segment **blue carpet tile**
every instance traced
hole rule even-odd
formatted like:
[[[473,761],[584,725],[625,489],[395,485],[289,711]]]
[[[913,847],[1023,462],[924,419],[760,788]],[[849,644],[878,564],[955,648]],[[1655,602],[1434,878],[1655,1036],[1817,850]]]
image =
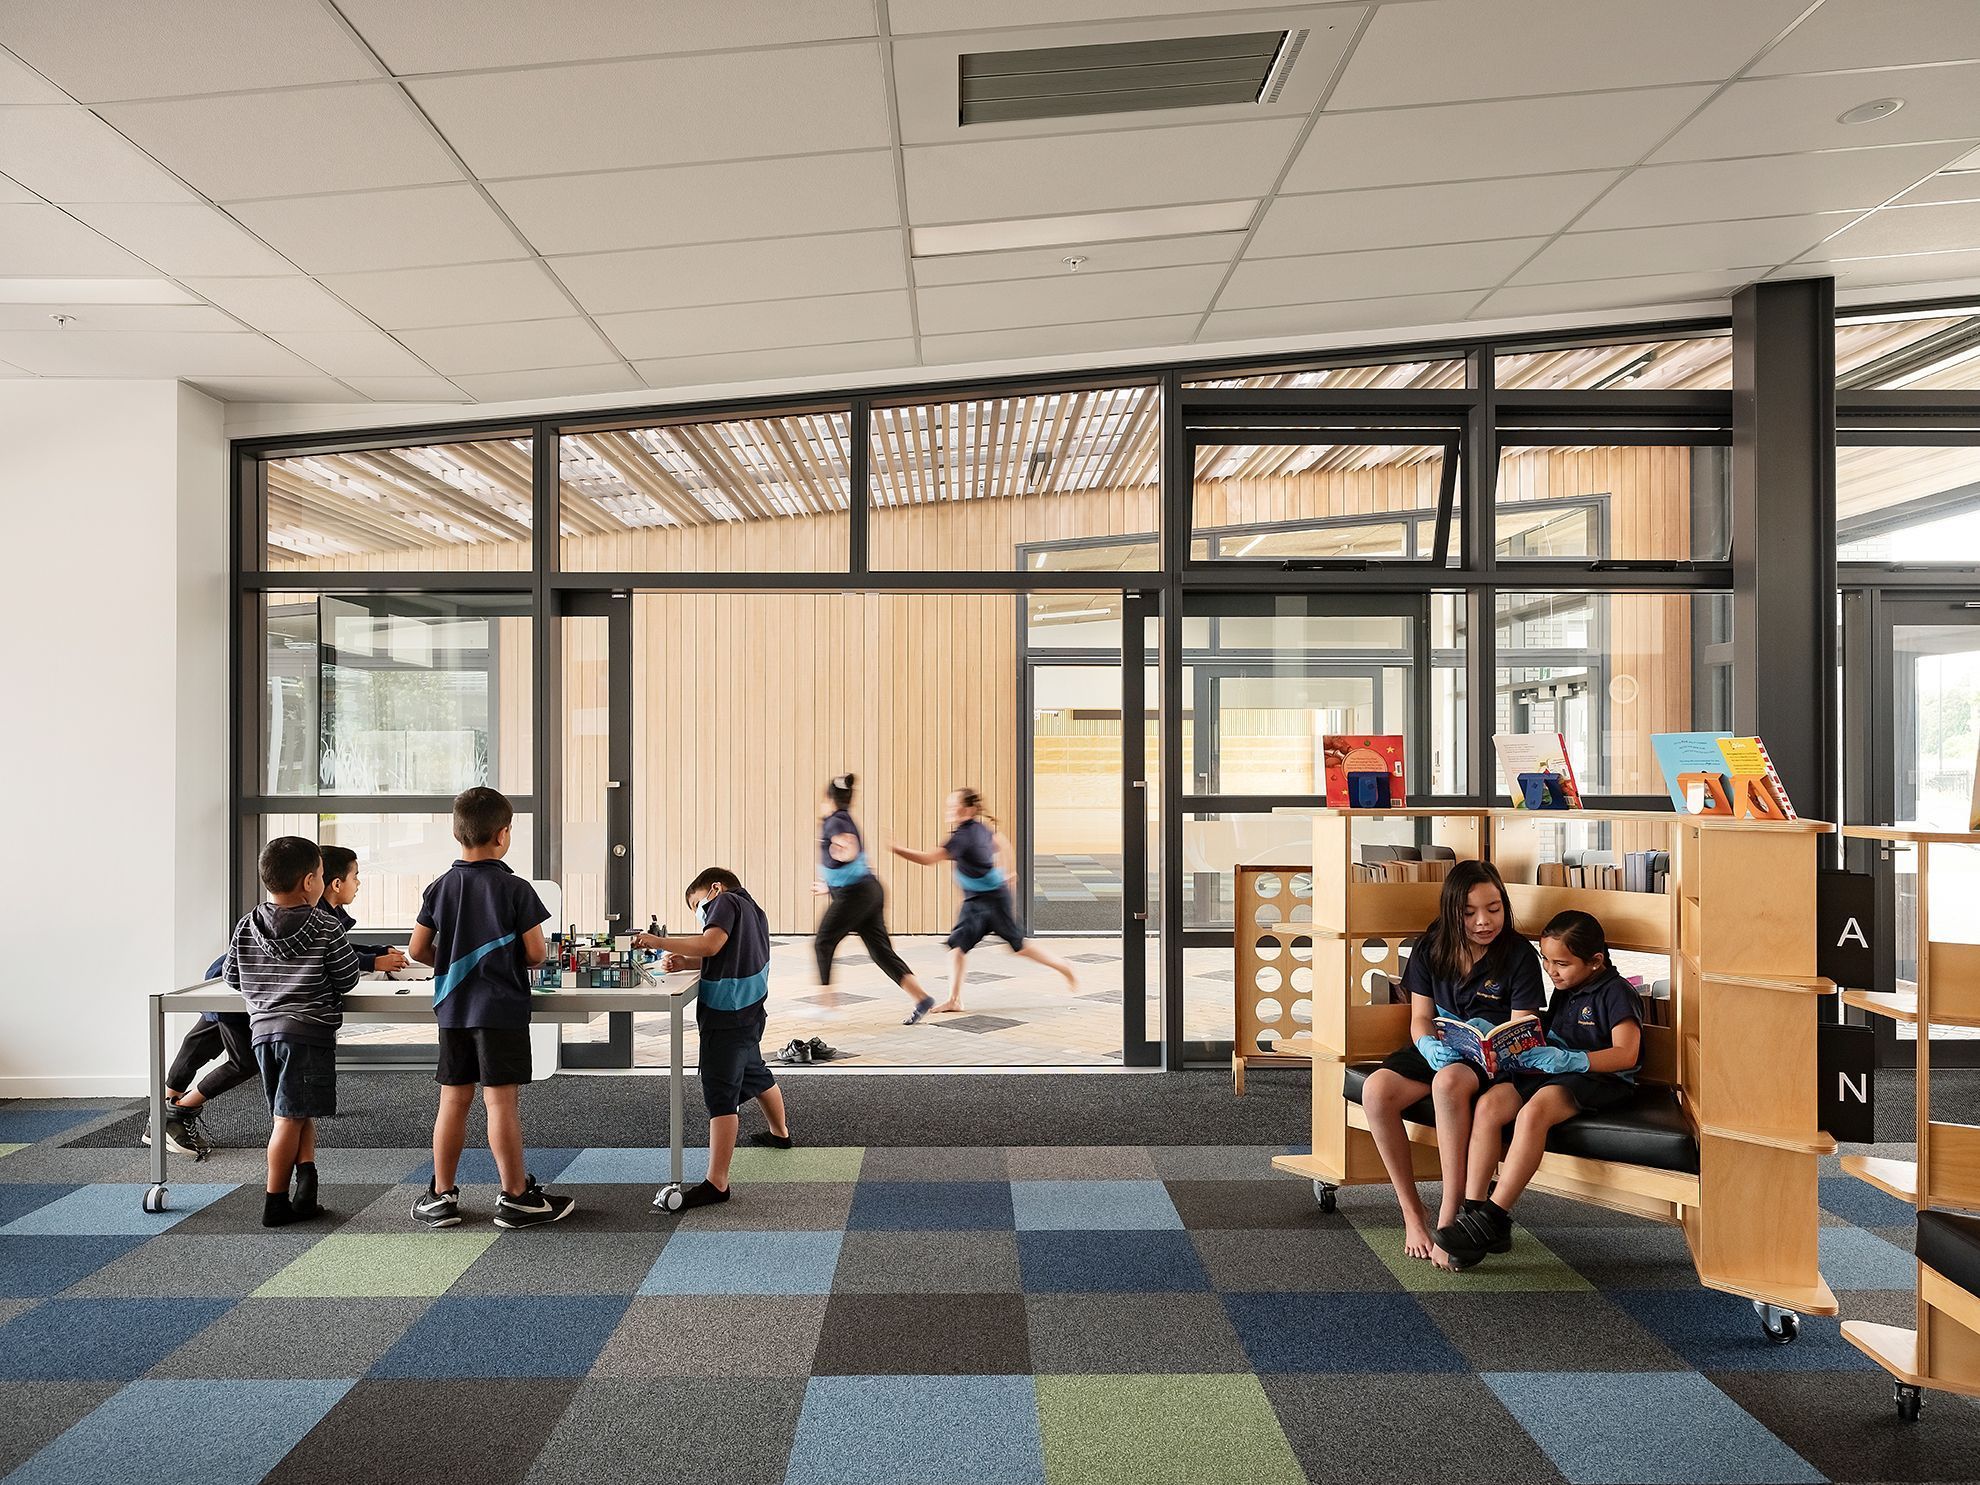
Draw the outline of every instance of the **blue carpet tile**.
[[[1980,1474],[1980,1403],[1932,1392],[1915,1426],[1894,1418],[1888,1378],[1840,1338],[1840,1319],[1805,1316],[1793,1345],[1769,1343],[1746,1301],[1699,1286],[1681,1232],[1538,1193],[1522,1204],[1514,1253],[1458,1276],[1403,1258],[1394,1199],[1381,1187],[1343,1191],[1336,1213],[1320,1213],[1309,1184],[1269,1173],[1272,1145],[940,1148],[823,1146],[745,1154],[731,1203],[671,1217],[650,1210],[665,1151],[601,1146],[531,1151],[532,1171],[580,1200],[569,1219],[536,1232],[495,1230],[486,1151],[463,1161],[467,1221],[446,1234],[419,1230],[406,1210],[427,1175],[425,1152],[404,1146],[343,1150],[322,1219],[265,1231],[252,1149],[176,1166],[169,1212],[144,1214],[129,1158],[90,1140],[136,1105],[47,1106],[0,1104],[18,1151],[0,1155],[0,1485],[77,1485],[186,1477],[203,1485],[374,1485],[398,1479],[529,1485],[649,1480],[709,1485],[1692,1485],[1745,1482],[1948,1485]],[[1846,1317],[1910,1323],[1910,1210],[1852,1180],[1824,1178],[1821,1262]]]

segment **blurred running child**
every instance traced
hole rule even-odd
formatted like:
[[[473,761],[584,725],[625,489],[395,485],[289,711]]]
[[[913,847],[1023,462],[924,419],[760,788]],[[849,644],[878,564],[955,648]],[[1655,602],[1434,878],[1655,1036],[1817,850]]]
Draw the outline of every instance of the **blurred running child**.
[[[905,1024],[918,1024],[936,1004],[894,948],[884,920],[885,892],[866,857],[862,833],[850,813],[856,777],[848,772],[829,780],[822,803],[819,842],[819,878],[813,890],[832,899],[818,922],[814,944],[820,985],[830,986],[836,948],[847,935],[857,935],[877,967],[908,995],[914,1006]]]

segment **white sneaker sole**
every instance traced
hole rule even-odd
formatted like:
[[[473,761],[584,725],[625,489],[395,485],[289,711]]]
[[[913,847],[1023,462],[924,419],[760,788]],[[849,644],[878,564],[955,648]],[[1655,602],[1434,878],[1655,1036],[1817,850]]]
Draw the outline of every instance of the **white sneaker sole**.
[[[461,1224],[462,1218],[458,1211],[446,1216],[430,1217],[422,1215],[416,1207],[411,1213],[412,1218],[423,1226],[436,1229],[449,1227]]]
[[[562,1220],[577,1209],[574,1201],[561,1211],[549,1216],[533,1214],[534,1220],[522,1221],[508,1221],[500,1213],[493,1219],[494,1225],[507,1230],[519,1230],[551,1223]]]

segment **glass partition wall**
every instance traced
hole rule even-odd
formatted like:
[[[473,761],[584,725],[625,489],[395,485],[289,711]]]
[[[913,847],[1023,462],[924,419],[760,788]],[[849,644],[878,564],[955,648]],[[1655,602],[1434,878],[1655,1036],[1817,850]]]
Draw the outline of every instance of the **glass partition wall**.
[[[1305,858],[1305,809],[1324,797],[1318,738],[1329,732],[1402,732],[1412,801],[1498,800],[1494,732],[1566,733],[1587,794],[1617,805],[1663,807],[1649,734],[1733,723],[1732,338],[1723,322],[949,387],[878,389],[793,403],[724,404],[236,445],[236,898],[254,900],[254,855],[268,835],[293,830],[359,849],[365,868],[357,921],[378,940],[404,939],[420,887],[452,857],[445,813],[460,786],[489,782],[517,802],[516,869],[564,884],[569,919],[595,929],[679,918],[679,886],[703,865],[736,865],[774,916],[780,1010],[829,1041],[857,1040],[884,1011],[902,1037],[871,1036],[872,1061],[1170,1064],[1228,1054],[1231,876],[1238,863]],[[1967,602],[1980,602],[1980,398],[1969,392],[1980,314],[1937,306],[1838,323],[1838,546],[1844,594],[1844,774],[1859,819],[1905,775],[1920,800],[1964,789]],[[934,994],[946,995],[949,874],[891,858],[887,844],[935,845],[952,788],[980,789],[1009,843],[1018,915],[1082,976],[1077,995],[993,947],[974,954],[965,1015],[940,1028],[898,1028],[904,999],[850,939],[826,988],[812,956],[817,805],[826,778],[848,770],[902,951]],[[650,1030],[603,1022],[568,1033],[567,1061],[608,1066],[651,1060]],[[1905,709],[1874,698],[1895,654],[1909,667]]]

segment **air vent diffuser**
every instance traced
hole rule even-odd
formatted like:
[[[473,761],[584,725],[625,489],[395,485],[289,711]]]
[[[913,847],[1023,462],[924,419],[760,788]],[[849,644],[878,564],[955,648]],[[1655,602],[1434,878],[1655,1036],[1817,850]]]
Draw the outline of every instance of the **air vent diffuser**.
[[[959,59],[960,122],[964,125],[1078,117],[1152,110],[1256,103],[1283,84],[1281,57],[1289,64],[1297,49],[1286,30],[961,55]]]

